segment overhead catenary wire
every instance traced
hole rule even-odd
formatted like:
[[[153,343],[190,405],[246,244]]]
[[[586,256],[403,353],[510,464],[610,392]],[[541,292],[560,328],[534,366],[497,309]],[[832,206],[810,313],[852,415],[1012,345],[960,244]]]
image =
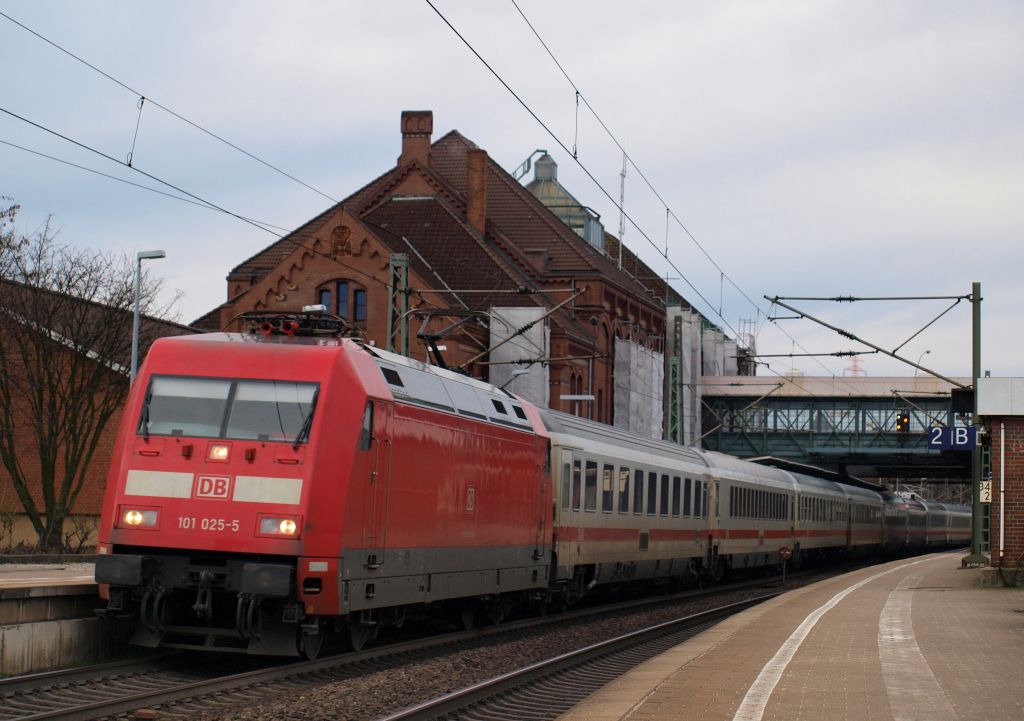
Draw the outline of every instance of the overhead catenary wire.
[[[0,10],[0,17],[4,18],[82,64],[140,98],[139,109],[141,119],[142,102],[147,102],[207,135],[241,153],[251,159],[335,203],[339,200],[239,146],[190,119],[153,99],[152,97],[137,90],[33,29]],[[131,166],[131,153],[129,153],[127,165]],[[136,125],[136,137],[138,130],[138,125]],[[132,148],[134,152],[134,139]]]
[[[207,204],[182,196],[138,183],[85,166],[14,143],[0,139],[1,144],[59,163],[118,182],[199,207],[216,212],[222,212]],[[289,232],[290,229],[267,222],[250,218],[245,218],[257,224],[285,232]]]
[[[746,300],[760,312],[759,304],[748,296],[724,271],[709,253],[674,212],[614,134],[583,94],[515,0],[511,1],[522,18],[576,93],[577,103],[581,100],[590,112],[654,195],[665,208],[667,216],[670,215],[702,253],[712,264]]]
[[[431,0],[424,0],[438,16],[501,84],[562,149],[568,155],[573,154],[564,141],[556,134],[487,61],[434,4]],[[638,232],[658,251],[658,246],[614,198],[579,158],[574,158],[580,168],[595,185],[615,206]],[[709,308],[713,310],[714,306],[671,260],[666,258],[670,266],[679,274],[681,278],[705,304]],[[718,316],[733,333],[737,333],[724,317]]]
[[[572,154],[565,142],[561,140],[530,106],[504,79],[434,4],[431,0],[424,0],[428,5],[469,50],[542,128],[567,154]],[[622,204],[615,199],[579,158],[574,156],[574,160],[584,173],[605,196],[609,200],[652,247],[660,254],[658,246],[652,239],[625,210]],[[679,273],[680,278],[691,288],[704,303],[723,323],[736,337],[740,336],[737,330],[719,313],[715,312],[714,306],[686,276],[672,260],[665,255],[665,260],[672,269]],[[841,379],[835,372],[816,359],[819,365],[832,376]],[[783,329],[779,329],[796,344],[799,345],[796,340]],[[785,377],[767,365],[768,370],[780,377]],[[759,307],[744,294],[748,300],[761,312]],[[684,230],[690,235],[688,230],[679,221]],[[586,103],[585,97],[581,95],[581,99]],[[660,201],[665,204],[663,199],[658,196]],[[622,148],[624,157],[628,157]],[[801,344],[801,349],[806,350]],[[555,58],[556,64],[560,65]]]
[[[302,248],[313,254],[328,259],[346,269],[388,288],[388,283],[380,278],[348,264],[329,254],[321,252],[292,237],[292,233],[279,233],[271,229],[279,226],[265,227],[261,222],[231,211],[143,170],[136,166],[130,166],[124,161],[118,159],[86,144],[0,106],[0,111],[14,118],[123,167],[127,168],[188,197],[177,196],[97,171],[4,141],[0,141],[5,144],[42,157],[60,162],[138,187],[228,215],[271,234],[297,248]],[[428,305],[437,306],[418,294]]]
[[[16,113],[4,107],[0,107],[1,112],[36,128],[119,165],[130,169],[144,176],[225,214],[229,215],[280,238],[281,234],[263,226],[257,222],[231,211],[160,178],[116,158],[95,148]]]
[[[548,45],[541,36],[537,30],[519,6],[516,0],[512,0],[512,3],[529,28],[570,85],[576,94],[577,106],[581,99],[585,105],[616,146],[623,153],[624,163],[628,161],[661,204],[665,207],[666,213],[666,224],[670,215],[674,220],[712,265],[720,274],[720,279],[722,286],[720,289],[720,302],[717,314],[733,332],[738,337],[739,334],[727,322],[722,315],[722,300],[721,296],[725,281],[726,281],[742,295],[751,305],[754,309],[758,317],[764,316],[767,323],[767,313],[764,313],[759,303],[751,298],[719,265],[706,249],[696,238],[674,211],[672,211],[668,204],[627,151],[623,145],[603,120],[574,82]],[[655,249],[662,254],[666,261],[674,268],[677,267],[668,259],[668,232],[666,227],[666,246],[663,254],[655,245]],[[776,324],[775,327],[792,341],[805,350],[788,331]],[[831,375],[838,377],[833,370],[829,368],[816,358],[815,362],[824,370]],[[713,306],[694,287],[685,277],[681,279],[686,281],[710,307],[714,310]],[[631,218],[629,220],[654,247],[654,244],[636,224]],[[573,158],[579,163],[576,151],[576,147],[574,143],[573,154]],[[620,204],[616,204],[619,210],[627,217],[630,217],[625,212]],[[602,188],[600,189],[607,195],[609,194]],[[614,199],[609,197],[614,204]],[[625,173],[625,165],[622,172]],[[758,327],[755,320],[755,328]],[[438,12],[435,7],[435,12]]]

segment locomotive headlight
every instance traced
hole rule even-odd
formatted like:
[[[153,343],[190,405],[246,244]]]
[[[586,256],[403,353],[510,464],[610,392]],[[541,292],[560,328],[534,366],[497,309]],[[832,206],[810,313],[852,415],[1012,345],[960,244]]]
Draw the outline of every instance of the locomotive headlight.
[[[229,460],[230,448],[228,445],[218,444],[209,446],[208,459],[212,461],[225,462]]]
[[[295,537],[297,533],[298,527],[295,519],[291,518],[285,518],[263,517],[260,521],[259,531],[261,535],[269,535]]]
[[[294,535],[296,531],[296,523],[291,519],[282,519],[278,525],[278,528],[281,533],[287,535]]]
[[[124,525],[131,527],[155,527],[158,519],[158,513],[154,510],[150,510],[128,509],[123,512],[122,517]]]

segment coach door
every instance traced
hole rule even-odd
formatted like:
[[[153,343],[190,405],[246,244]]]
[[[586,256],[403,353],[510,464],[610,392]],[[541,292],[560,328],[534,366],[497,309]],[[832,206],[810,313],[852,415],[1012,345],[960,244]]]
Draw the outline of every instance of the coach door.
[[[368,419],[364,416],[364,425],[368,422],[373,429],[371,445],[371,466],[368,480],[367,499],[367,509],[365,519],[365,535],[367,551],[366,564],[367,569],[377,569],[384,563],[387,543],[387,525],[392,467],[392,441],[391,437],[393,408],[390,403],[370,401],[367,407]]]

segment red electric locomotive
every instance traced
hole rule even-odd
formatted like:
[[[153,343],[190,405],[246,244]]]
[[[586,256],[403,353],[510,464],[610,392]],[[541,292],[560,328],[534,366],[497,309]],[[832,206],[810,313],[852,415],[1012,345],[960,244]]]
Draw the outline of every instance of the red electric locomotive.
[[[131,613],[137,617],[135,644],[272,654],[317,653],[324,635],[343,620],[353,645],[360,647],[382,622],[399,623],[408,607],[468,598],[462,613],[486,612],[499,617],[508,601],[543,595],[548,582],[551,522],[547,442],[537,411],[489,385],[341,338],[219,333],[158,340],[152,347],[128,399],[107,484],[95,579],[107,587],[109,613]],[[280,327],[293,334],[299,321],[285,321]]]

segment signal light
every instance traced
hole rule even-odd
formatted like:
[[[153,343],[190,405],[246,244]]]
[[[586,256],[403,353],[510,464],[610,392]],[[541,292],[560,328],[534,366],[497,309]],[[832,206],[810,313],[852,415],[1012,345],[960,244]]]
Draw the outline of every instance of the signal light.
[[[910,416],[906,413],[901,413],[897,415],[895,429],[897,432],[904,433],[909,432],[910,422]]]

